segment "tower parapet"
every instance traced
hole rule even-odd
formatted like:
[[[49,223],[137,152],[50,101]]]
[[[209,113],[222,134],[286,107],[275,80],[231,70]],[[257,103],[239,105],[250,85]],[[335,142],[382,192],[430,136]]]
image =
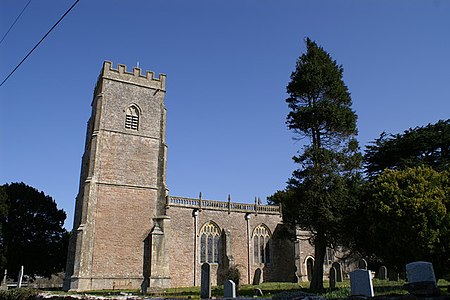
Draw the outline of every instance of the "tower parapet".
[[[156,240],[166,248],[168,244],[164,239],[170,229],[168,218],[164,217],[154,218],[154,225],[150,217],[164,215],[166,188],[166,162],[167,146],[165,142],[166,110],[164,103],[165,93],[165,75],[161,74],[157,78],[153,72],[147,71],[144,76],[140,68],[135,68],[129,73],[125,65],[119,64],[115,70],[111,62],[105,60],[97,82],[92,101],[92,112],[88,124],[85,151],[83,155],[79,190],[76,200],[73,233],[70,241],[64,290],[81,290],[115,289],[122,287],[137,289],[143,283],[158,277],[164,278],[163,284],[169,285],[170,278],[168,266],[164,268],[152,268],[149,264],[155,260],[148,255],[149,247],[153,247]],[[157,230],[152,231],[152,227],[157,225]]]
[[[144,75],[141,68],[135,67],[133,68],[132,72],[127,71],[127,66],[123,64],[118,64],[116,69],[113,68],[113,64],[109,61],[105,61],[102,70],[101,77],[106,78],[111,80],[115,80],[145,87],[166,92],[165,91],[165,86],[166,74],[159,74],[159,77],[156,77],[154,72],[146,70]]]

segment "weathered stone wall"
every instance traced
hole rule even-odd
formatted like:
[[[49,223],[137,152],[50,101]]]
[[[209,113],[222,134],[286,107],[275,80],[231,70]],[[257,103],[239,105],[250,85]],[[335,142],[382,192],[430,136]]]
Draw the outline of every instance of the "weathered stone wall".
[[[199,234],[203,225],[211,221],[218,225],[222,232],[229,231],[231,240],[231,253],[238,268],[241,272],[241,282],[245,284],[252,283],[255,270],[260,267],[262,271],[262,279],[268,281],[295,281],[294,243],[284,236],[280,236],[279,232],[285,230],[281,224],[281,216],[277,214],[248,213],[231,211],[229,214],[226,210],[195,209],[183,207],[170,206],[166,214],[171,217],[172,228],[171,239],[173,243],[170,253],[171,261],[171,278],[174,286],[191,286],[200,283],[200,236],[197,237],[197,244],[195,248],[195,236]],[[254,263],[253,240],[253,230],[260,224],[266,225],[272,234],[271,247],[271,262],[264,264]],[[212,264],[211,268],[213,285],[221,284],[221,273],[223,266]],[[223,252],[226,245],[222,245]],[[199,226],[195,228],[196,221]],[[250,262],[249,258],[249,249],[250,251]],[[197,261],[194,260],[197,255]]]
[[[96,86],[92,103],[92,114],[88,122],[85,151],[82,160],[79,191],[76,200],[73,234],[70,241],[64,290],[121,289],[137,289],[141,287],[173,287],[199,285],[201,272],[200,253],[200,232],[204,223],[213,222],[220,230],[221,235],[220,261],[211,265],[213,285],[222,284],[225,279],[223,273],[229,265],[235,265],[241,272],[241,283],[252,283],[258,268],[262,271],[261,281],[287,281],[304,280],[306,276],[306,259],[315,252],[309,241],[309,233],[300,234],[282,225],[280,207],[173,197],[166,197],[166,160],[167,146],[165,142],[166,112],[164,105],[165,87],[165,74],[156,79],[152,71],[142,75],[140,69],[134,68],[132,72],[127,72],[125,65],[119,65],[115,70],[110,62],[105,62]],[[255,259],[253,239],[255,227],[263,224],[270,232],[270,262],[258,263]],[[125,128],[126,112],[131,105],[139,110],[139,130]]]
[[[110,62],[105,62],[96,87],[92,104],[92,114],[88,124],[85,152],[83,156],[80,180],[80,190],[77,198],[73,233],[68,258],[65,289],[85,290],[90,289],[139,288],[143,280],[145,243],[153,224],[151,217],[163,213],[164,198],[166,193],[165,178],[166,147],[165,142],[165,109],[164,105],[165,87],[165,74],[156,79],[151,71],[143,75],[140,69],[134,68],[132,72],[127,72],[126,67],[120,64],[115,70]],[[125,129],[126,110],[132,105],[139,110],[139,130]]]

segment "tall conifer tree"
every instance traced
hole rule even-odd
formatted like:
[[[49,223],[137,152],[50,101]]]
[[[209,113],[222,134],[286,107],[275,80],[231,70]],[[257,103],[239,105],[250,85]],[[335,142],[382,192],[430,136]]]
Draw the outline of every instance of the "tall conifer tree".
[[[338,242],[346,209],[352,205],[352,189],[361,164],[361,156],[356,138],[357,133],[356,124],[357,116],[351,108],[352,102],[349,91],[343,80],[343,67],[337,64],[325,50],[307,37],[306,42],[306,53],[300,56],[296,64],[296,68],[287,87],[289,97],[286,101],[290,109],[286,122],[289,129],[293,131],[298,139],[306,139],[310,141],[293,159],[300,167],[294,171],[288,183],[288,187],[291,197],[283,203],[284,209],[290,212],[286,216],[288,221],[312,232],[315,249],[315,262],[310,289],[317,291],[323,289],[323,266],[326,248],[333,246]]]

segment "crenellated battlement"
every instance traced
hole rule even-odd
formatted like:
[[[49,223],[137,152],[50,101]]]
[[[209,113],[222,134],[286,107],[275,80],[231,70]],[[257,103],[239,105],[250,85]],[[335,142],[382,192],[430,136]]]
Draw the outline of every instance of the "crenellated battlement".
[[[154,72],[146,70],[144,75],[142,72],[142,68],[134,67],[131,72],[127,70],[127,66],[122,64],[118,64],[116,70],[113,66],[113,63],[109,61],[105,61],[102,68],[101,77],[104,78],[128,83],[150,88],[158,90],[165,91],[165,86],[166,74],[160,74],[159,77],[156,77]]]

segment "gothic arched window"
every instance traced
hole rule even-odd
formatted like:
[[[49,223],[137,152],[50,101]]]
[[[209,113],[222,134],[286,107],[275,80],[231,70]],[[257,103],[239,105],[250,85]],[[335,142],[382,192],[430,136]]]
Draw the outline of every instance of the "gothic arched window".
[[[139,111],[137,107],[133,105],[131,106],[130,106],[126,109],[125,128],[134,130],[138,130],[139,124]]]
[[[254,229],[253,234],[254,256],[254,263],[258,263],[262,264],[266,263],[270,263],[271,259],[270,247],[270,243],[271,233],[268,227],[263,224],[260,224]]]
[[[207,262],[210,263],[219,263],[220,255],[219,249],[221,245],[220,244],[220,228],[214,223],[210,221],[203,226],[200,231],[200,262],[203,263]]]

